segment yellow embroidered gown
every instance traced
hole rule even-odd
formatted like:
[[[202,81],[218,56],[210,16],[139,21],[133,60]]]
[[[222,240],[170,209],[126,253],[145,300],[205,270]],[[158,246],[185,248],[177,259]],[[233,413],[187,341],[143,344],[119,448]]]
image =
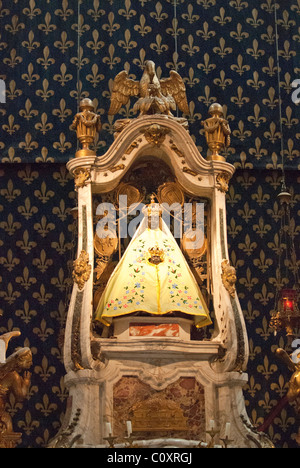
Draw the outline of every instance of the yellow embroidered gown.
[[[117,317],[136,312],[141,311],[151,314],[163,315],[168,313],[177,311],[188,315],[194,316],[195,324],[198,328],[212,324],[207,307],[197,283],[175,239],[165,225],[164,232],[160,228],[154,229],[147,228],[139,235],[133,238],[110,278],[100,300],[95,313],[95,319],[100,321],[106,325],[110,325],[113,317]],[[151,263],[151,251],[161,256],[158,264]]]

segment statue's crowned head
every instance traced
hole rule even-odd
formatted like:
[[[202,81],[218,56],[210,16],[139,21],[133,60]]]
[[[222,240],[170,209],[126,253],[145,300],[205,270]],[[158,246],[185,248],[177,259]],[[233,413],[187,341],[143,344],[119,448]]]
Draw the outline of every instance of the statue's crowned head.
[[[150,255],[148,259],[148,260],[151,264],[158,265],[158,264],[163,262],[164,260],[164,250],[159,248],[158,244],[154,247],[152,247],[148,249],[148,251]]]

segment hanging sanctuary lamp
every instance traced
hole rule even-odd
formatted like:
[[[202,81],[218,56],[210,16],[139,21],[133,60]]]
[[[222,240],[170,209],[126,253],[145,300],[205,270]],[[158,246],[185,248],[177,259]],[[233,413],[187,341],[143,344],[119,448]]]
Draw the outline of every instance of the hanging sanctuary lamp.
[[[300,328],[300,293],[299,268],[297,260],[294,240],[295,236],[295,223],[291,216],[291,205],[292,197],[287,189],[286,184],[284,161],[284,140],[283,131],[282,108],[280,68],[279,57],[277,8],[275,3],[274,10],[274,14],[276,45],[279,103],[279,116],[281,140],[282,176],[282,182],[281,191],[278,196],[280,207],[280,220],[279,243],[278,254],[279,258],[278,262],[275,301],[275,307],[271,315],[270,325],[276,335],[281,330],[285,330],[289,337],[294,336],[295,329]]]
[[[296,254],[294,239],[295,235],[294,230],[294,223],[291,217],[291,194],[287,191],[284,180],[282,188],[278,197],[280,205],[281,224],[279,234],[279,258],[277,272],[277,285],[275,299],[275,309],[272,315],[270,326],[274,329],[275,334],[279,331],[285,329],[288,336],[293,336],[295,329],[300,328],[300,293],[299,270]]]

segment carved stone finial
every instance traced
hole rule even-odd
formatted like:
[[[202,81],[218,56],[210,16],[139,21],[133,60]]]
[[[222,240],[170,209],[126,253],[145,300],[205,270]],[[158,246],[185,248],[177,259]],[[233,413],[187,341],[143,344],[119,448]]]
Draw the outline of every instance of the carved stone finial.
[[[80,112],[76,114],[73,122],[71,128],[76,131],[78,139],[82,145],[82,149],[76,152],[76,157],[93,156],[97,154],[88,147],[94,142],[97,132],[101,131],[101,123],[100,116],[95,113],[93,104],[91,100],[85,97],[80,103],[79,110]]]
[[[231,131],[227,120],[223,118],[223,109],[221,105],[217,103],[215,103],[210,106],[208,113],[212,116],[211,117],[200,123],[204,126],[205,134],[208,146],[212,153],[209,159],[223,161],[226,159],[218,153],[223,149],[230,145],[230,139]]]

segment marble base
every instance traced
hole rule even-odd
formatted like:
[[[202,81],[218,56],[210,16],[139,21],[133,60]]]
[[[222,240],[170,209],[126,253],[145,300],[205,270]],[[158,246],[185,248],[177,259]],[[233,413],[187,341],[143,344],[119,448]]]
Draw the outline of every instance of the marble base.
[[[93,339],[94,343],[98,348],[98,356],[95,356],[95,368],[68,372],[64,379],[70,395],[70,411],[68,420],[63,423],[65,428],[71,425],[80,408],[80,415],[72,433],[68,436],[71,441],[76,439],[75,447],[107,447],[104,439],[107,435],[107,423],[111,424],[113,434],[117,437],[115,445],[122,444],[127,435],[126,420],[131,418],[133,405],[142,399],[157,395],[174,401],[184,409],[191,429],[184,434],[174,432],[169,434],[136,434],[137,440],[148,440],[145,446],[155,446],[155,440],[166,441],[172,439],[172,447],[193,446],[201,437],[202,443],[210,443],[210,437],[206,434],[211,420],[215,421],[216,427],[220,432],[220,437],[224,437],[225,425],[229,422],[231,426],[230,438],[234,440],[233,445],[242,448],[248,448],[262,446],[263,433],[259,435],[252,430],[245,408],[243,389],[248,379],[247,374],[238,372],[217,372],[214,367],[214,362],[218,359],[220,343],[212,341],[187,341],[172,337],[135,337],[131,339],[119,339],[123,334],[120,320],[120,333],[112,339]],[[197,401],[189,384],[200,387],[202,396]],[[193,421],[193,405],[198,405],[195,416]],[[216,437],[215,443],[220,445],[220,440]],[[127,388],[130,379],[132,388]],[[178,393],[180,386],[182,391]]]

